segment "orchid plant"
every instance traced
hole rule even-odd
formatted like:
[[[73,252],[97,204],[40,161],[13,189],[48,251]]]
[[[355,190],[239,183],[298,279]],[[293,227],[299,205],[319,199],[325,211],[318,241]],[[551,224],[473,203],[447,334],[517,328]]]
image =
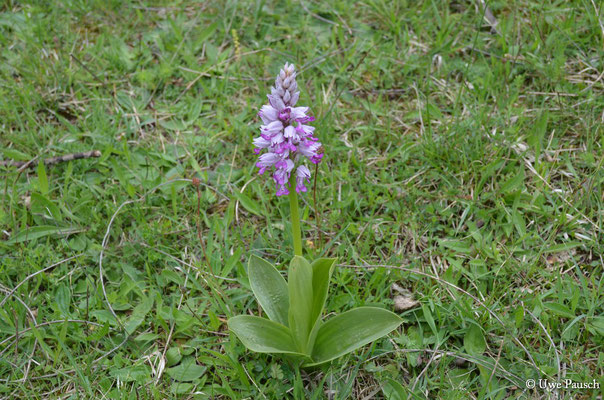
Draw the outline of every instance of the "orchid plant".
[[[305,183],[309,183],[310,171],[303,161],[308,160],[314,164],[320,163],[323,157],[322,145],[314,135],[315,128],[309,125],[315,118],[307,115],[309,107],[295,107],[300,95],[297,85],[295,67],[287,62],[276,78],[275,85],[268,96],[269,104],[262,106],[259,115],[263,123],[260,136],[254,139],[255,153],[260,154],[257,165],[260,174],[270,170],[275,183],[277,196],[289,195],[291,223],[294,248],[294,256],[290,262],[287,283],[273,264],[256,256],[251,256],[248,265],[248,272],[251,288],[259,304],[269,319],[248,315],[239,315],[228,320],[229,328],[247,348],[255,352],[284,354],[305,367],[321,364],[335,359],[367,344],[387,334],[398,327],[402,321],[396,314],[379,307],[359,307],[330,318],[324,322],[322,318],[328,292],[329,283],[336,262],[335,258],[320,258],[312,262],[307,261],[303,256],[297,195],[307,191]]]

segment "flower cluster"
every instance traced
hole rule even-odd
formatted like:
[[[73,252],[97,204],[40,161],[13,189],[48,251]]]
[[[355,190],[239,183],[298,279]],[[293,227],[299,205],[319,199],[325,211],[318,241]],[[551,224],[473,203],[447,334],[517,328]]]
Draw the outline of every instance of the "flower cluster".
[[[296,189],[298,193],[307,191],[305,181],[310,183],[310,170],[302,162],[304,157],[308,158],[313,164],[318,164],[323,157],[321,143],[313,135],[315,128],[307,124],[315,119],[311,116],[307,116],[308,107],[295,107],[301,93],[297,90],[296,75],[294,65],[286,63],[284,67],[276,78],[275,85],[268,96],[269,104],[262,106],[259,115],[263,123],[260,136],[254,139],[255,153],[259,154],[263,149],[268,151],[260,155],[256,165],[259,169],[259,174],[263,174],[267,170],[273,171],[273,178],[277,186],[277,196],[289,194],[289,181],[291,175],[295,168],[296,180]]]

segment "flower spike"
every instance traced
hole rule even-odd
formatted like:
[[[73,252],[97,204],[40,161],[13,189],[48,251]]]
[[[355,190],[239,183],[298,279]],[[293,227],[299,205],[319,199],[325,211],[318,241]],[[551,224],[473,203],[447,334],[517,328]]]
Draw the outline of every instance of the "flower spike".
[[[295,68],[293,64],[286,63],[276,78],[274,86],[268,96],[269,103],[262,106],[258,114],[263,124],[260,129],[260,136],[253,140],[255,154],[259,154],[257,165],[260,175],[269,170],[274,171],[272,176],[276,184],[276,196],[286,195],[294,189],[299,193],[308,191],[304,183],[310,180],[310,170],[303,163],[305,157],[313,164],[318,164],[323,156],[322,145],[314,135],[315,127],[309,125],[315,118],[306,114],[310,107],[295,107],[300,95],[297,85]],[[289,187],[292,172],[296,172],[296,188]]]

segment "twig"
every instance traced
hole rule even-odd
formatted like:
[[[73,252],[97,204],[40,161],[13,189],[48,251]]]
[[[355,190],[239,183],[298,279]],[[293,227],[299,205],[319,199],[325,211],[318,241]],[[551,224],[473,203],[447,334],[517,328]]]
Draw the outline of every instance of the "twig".
[[[51,165],[75,160],[91,158],[96,158],[101,157],[102,153],[98,150],[93,150],[87,152],[75,153],[59,156],[48,158],[43,160],[45,165]],[[11,167],[15,167],[21,170],[36,167],[38,163],[38,155],[34,159],[27,161],[19,161],[7,159],[8,160],[0,160],[0,166]]]

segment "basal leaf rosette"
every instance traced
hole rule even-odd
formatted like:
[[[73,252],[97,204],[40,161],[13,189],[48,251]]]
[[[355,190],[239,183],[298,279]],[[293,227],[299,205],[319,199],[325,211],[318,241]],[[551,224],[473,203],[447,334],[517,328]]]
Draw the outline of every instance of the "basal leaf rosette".
[[[328,293],[329,282],[337,259],[329,258],[320,258],[311,263],[299,255],[293,258],[289,267],[289,279],[287,283],[273,264],[253,255],[248,262],[248,273],[253,292],[258,302],[265,311],[269,319],[246,315],[233,317],[228,322],[229,328],[242,342],[249,349],[257,352],[290,355],[298,359],[303,366],[308,367],[326,363],[342,356],[386,335],[398,327],[403,320],[395,314],[382,308],[374,307],[359,307],[330,318],[326,321],[321,320]]]

